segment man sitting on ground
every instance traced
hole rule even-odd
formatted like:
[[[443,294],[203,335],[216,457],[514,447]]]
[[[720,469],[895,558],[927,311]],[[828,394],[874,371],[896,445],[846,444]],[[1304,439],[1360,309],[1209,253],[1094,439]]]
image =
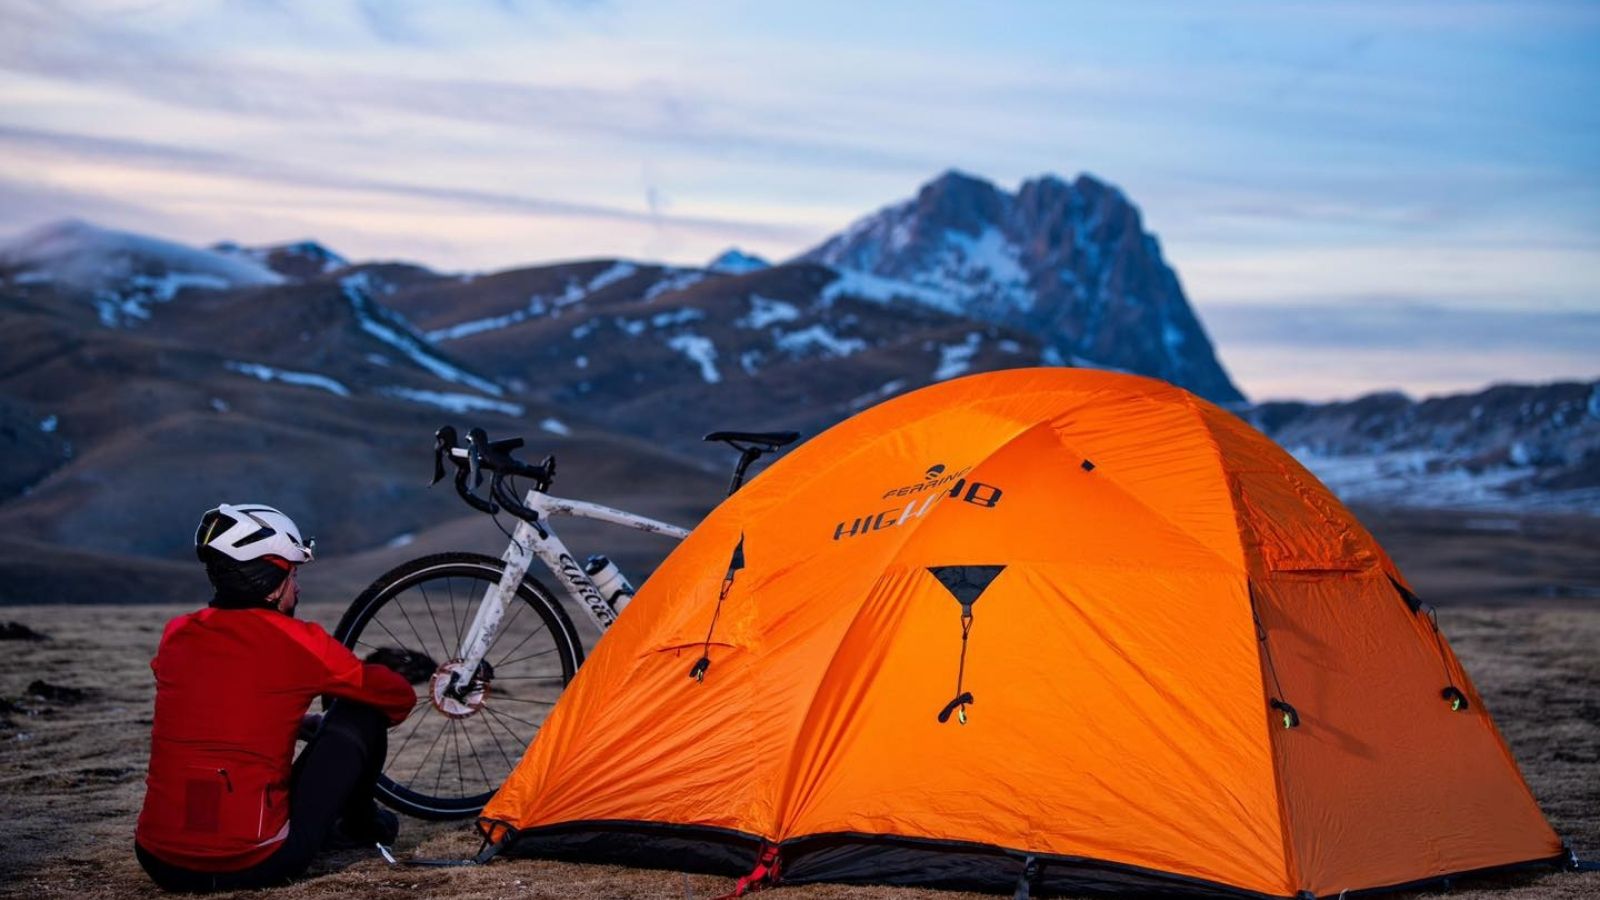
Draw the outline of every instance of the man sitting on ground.
[[[195,891],[244,889],[283,883],[304,873],[315,854],[326,847],[393,842],[398,826],[395,815],[376,806],[372,790],[387,753],[387,730],[406,718],[417,699],[409,682],[389,668],[359,660],[318,625],[293,619],[299,594],[295,569],[313,558],[313,548],[290,519],[278,510],[257,504],[221,505],[205,514],[196,533],[196,551],[216,592],[209,606],[168,622],[152,665],[157,687],[147,791],[135,835],[136,857],[155,883],[168,890]],[[337,697],[323,717],[307,714],[307,706],[322,694]],[[296,761],[293,748],[302,729],[314,732]]]

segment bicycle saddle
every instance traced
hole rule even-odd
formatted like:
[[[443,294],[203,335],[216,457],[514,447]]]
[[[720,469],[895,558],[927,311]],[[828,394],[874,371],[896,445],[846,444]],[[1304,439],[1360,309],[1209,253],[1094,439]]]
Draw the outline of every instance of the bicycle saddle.
[[[703,440],[709,442],[727,442],[734,441],[765,446],[775,449],[792,443],[798,439],[800,433],[792,431],[769,432],[715,431],[704,436]]]

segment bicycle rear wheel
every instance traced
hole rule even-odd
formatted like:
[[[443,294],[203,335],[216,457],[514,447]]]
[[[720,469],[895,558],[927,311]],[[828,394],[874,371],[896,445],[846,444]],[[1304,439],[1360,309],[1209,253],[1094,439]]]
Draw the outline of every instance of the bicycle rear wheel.
[[[379,800],[399,811],[425,819],[452,819],[475,816],[514,767],[583,657],[582,645],[568,616],[548,589],[530,576],[523,580],[484,659],[482,686],[462,702],[441,701],[434,687],[448,678],[462,641],[487,590],[499,582],[505,564],[501,560],[471,553],[447,553],[418,558],[385,573],[354,601],[335,630],[335,638],[361,656],[386,646],[427,655],[436,668],[432,677],[418,688],[419,698],[408,718],[390,732],[389,752],[376,789]]]

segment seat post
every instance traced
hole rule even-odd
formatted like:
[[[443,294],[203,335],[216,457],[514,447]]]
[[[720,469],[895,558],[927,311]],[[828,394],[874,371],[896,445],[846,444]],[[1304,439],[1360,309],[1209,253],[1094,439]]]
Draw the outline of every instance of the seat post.
[[[761,457],[764,452],[762,448],[751,446],[742,448],[741,456],[733,474],[727,494],[731,496],[741,487],[744,476],[750,464]]]

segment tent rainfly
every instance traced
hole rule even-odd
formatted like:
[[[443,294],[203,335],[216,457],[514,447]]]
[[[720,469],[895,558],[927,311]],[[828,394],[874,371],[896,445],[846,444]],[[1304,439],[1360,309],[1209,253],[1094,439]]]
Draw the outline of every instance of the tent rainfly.
[[[720,506],[665,561],[583,666],[479,824],[510,853],[747,875],[739,885],[841,881],[1001,890],[1166,892],[1255,897],[1324,897],[1512,866],[1558,862],[1564,853],[1461,664],[1393,562],[1344,506],[1287,453],[1230,413],[1166,383],[1098,370],[1027,369],[977,375],[930,386],[866,410],[797,448]]]

